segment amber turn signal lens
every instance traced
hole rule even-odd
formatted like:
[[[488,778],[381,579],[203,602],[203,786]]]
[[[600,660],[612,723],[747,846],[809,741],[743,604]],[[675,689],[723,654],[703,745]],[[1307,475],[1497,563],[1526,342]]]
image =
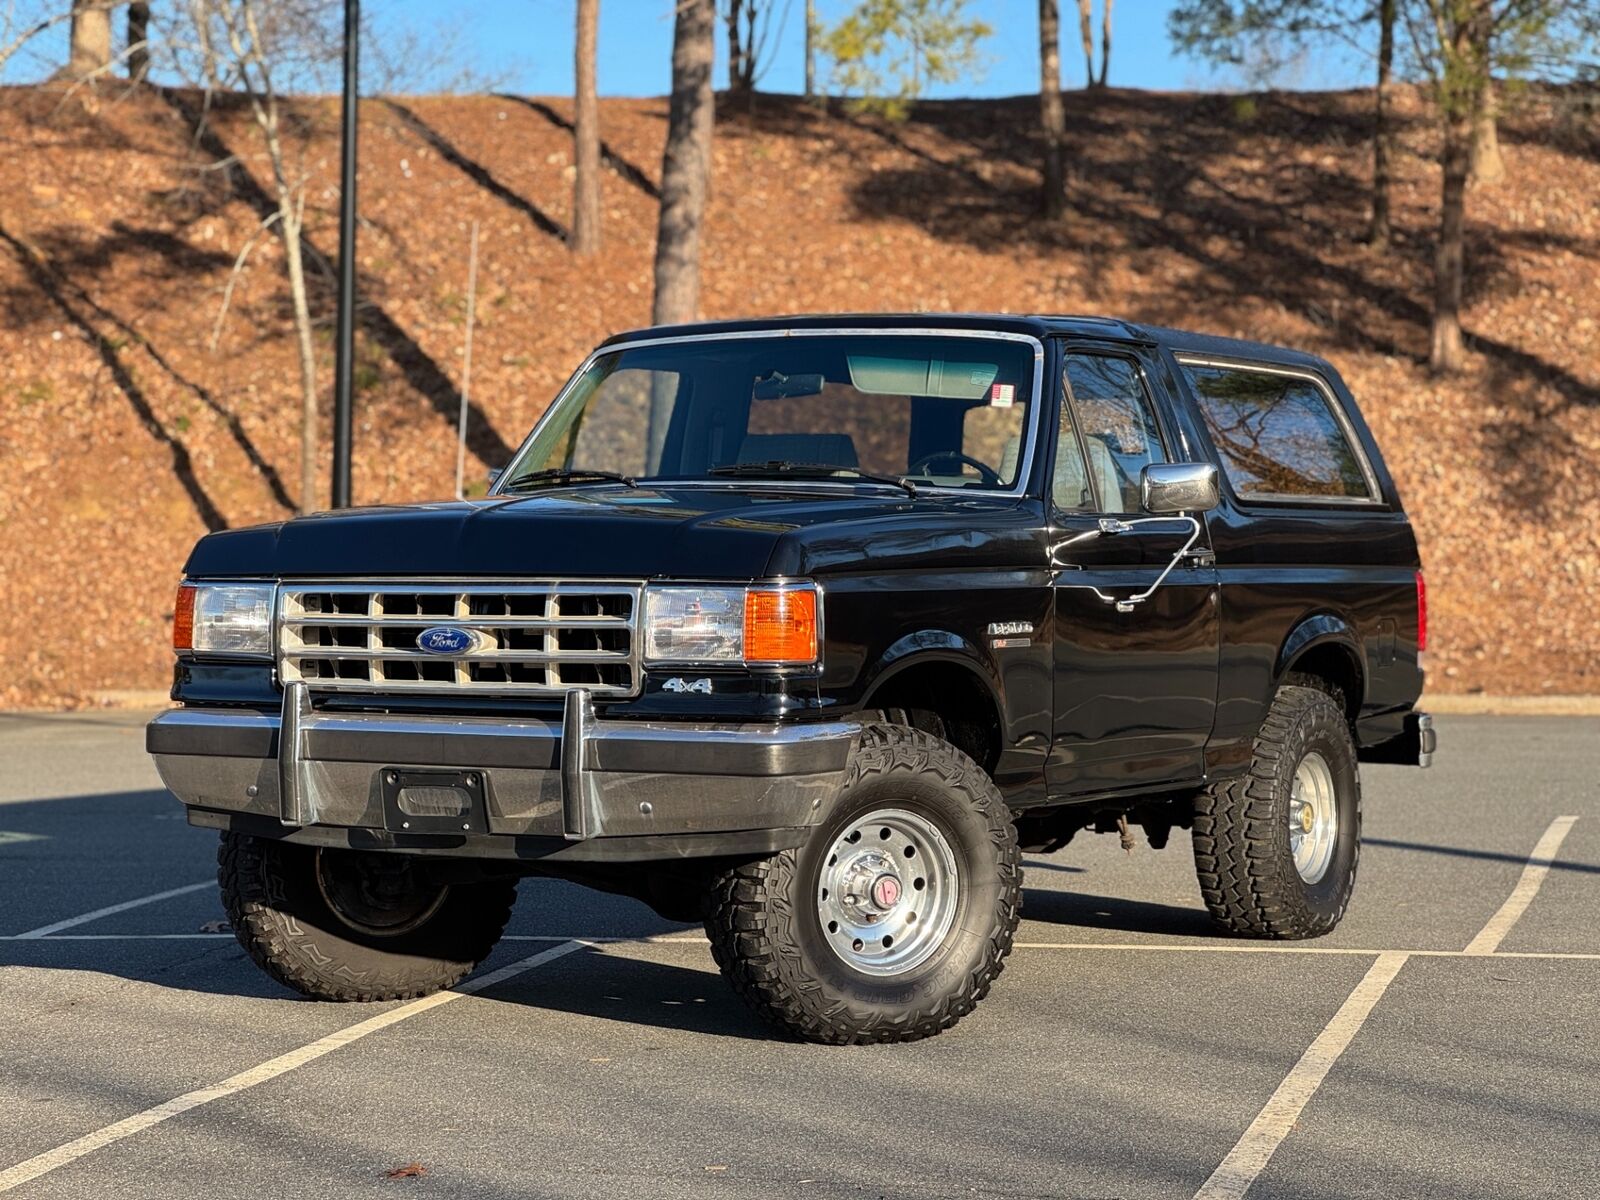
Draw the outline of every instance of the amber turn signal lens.
[[[189,651],[193,649],[194,614],[196,595],[196,590],[193,586],[183,585],[178,590],[175,605],[173,632],[173,648],[178,651]]]
[[[744,658],[749,663],[811,664],[817,660],[817,593],[810,589],[778,590],[752,590],[746,593],[744,632]]]

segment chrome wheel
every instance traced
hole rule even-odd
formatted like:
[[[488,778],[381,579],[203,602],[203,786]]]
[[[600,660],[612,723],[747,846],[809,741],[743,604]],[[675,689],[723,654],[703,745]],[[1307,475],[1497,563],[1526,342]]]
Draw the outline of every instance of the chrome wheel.
[[[945,836],[931,821],[917,814],[898,808],[874,810],[852,821],[839,835],[819,873],[817,909],[822,931],[831,949],[851,968],[873,976],[901,975],[926,961],[943,943],[956,917],[961,882],[955,856]]]
[[[1305,883],[1314,884],[1321,880],[1329,868],[1338,840],[1338,807],[1332,772],[1326,759],[1320,753],[1308,752],[1297,766],[1292,784],[1288,815],[1290,847],[1298,873]]]

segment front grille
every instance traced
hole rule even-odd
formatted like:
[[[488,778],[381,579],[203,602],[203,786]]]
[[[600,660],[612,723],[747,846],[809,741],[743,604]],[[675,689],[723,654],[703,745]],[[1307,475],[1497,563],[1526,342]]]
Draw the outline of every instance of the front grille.
[[[304,681],[312,692],[562,695],[579,686],[597,695],[635,695],[639,686],[637,623],[642,585],[630,583],[549,582],[418,585],[395,581],[285,583],[279,592],[278,659],[281,682]],[[442,654],[421,649],[419,635],[440,626],[466,632],[472,644]]]

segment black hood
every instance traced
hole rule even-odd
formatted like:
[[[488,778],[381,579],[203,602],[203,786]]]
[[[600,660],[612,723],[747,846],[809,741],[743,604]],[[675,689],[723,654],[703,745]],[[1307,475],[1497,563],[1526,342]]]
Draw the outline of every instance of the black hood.
[[[878,489],[789,491],[767,488],[589,486],[561,488],[510,498],[352,509],[316,514],[282,523],[217,533],[201,540],[185,568],[192,577],[258,576],[484,577],[533,576],[736,579],[800,573],[816,565],[813,554],[842,542],[854,548],[850,558],[871,557],[870,546],[881,537],[884,548],[948,540],[953,509],[995,512],[997,502],[911,497]]]

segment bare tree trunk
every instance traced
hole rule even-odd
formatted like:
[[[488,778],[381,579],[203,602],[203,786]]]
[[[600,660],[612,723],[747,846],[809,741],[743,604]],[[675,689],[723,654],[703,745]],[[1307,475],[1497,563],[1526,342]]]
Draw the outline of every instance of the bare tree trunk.
[[[655,294],[652,319],[658,324],[691,321],[697,313],[699,290],[699,245],[709,180],[714,113],[712,87],[714,0],[677,0],[672,67],[673,86],[663,163],[657,249],[655,259]]]
[[[601,161],[596,75],[599,0],[577,0],[576,19],[575,90],[575,156],[574,211],[571,249],[578,255],[594,254],[599,248],[601,237],[600,169]]]
[[[1041,118],[1045,144],[1042,169],[1043,179],[1042,211],[1046,219],[1055,220],[1062,216],[1065,208],[1063,147],[1064,139],[1064,114],[1061,92],[1059,46],[1059,0],[1039,0],[1040,90]]]
[[[302,225],[298,212],[293,220],[280,221],[295,319],[302,394],[301,419],[301,468],[300,509],[302,513],[314,511],[318,508],[318,415],[315,352],[302,252]],[[280,212],[294,208],[293,198],[280,192]]]
[[[69,63],[57,74],[60,78],[84,80],[105,72],[109,68],[112,58],[112,36],[110,7],[106,0],[73,0],[70,27]]]
[[[657,325],[691,322],[698,313],[700,240],[710,178],[714,113],[713,80],[715,0],[677,0],[672,61],[672,91],[663,159],[657,245],[654,266],[655,289],[652,318]],[[658,376],[652,394],[647,434],[647,471],[656,469],[665,440],[673,396]]]
[[[306,179],[291,180],[281,136],[281,123],[271,71],[256,15],[256,0],[238,0],[236,9],[218,6],[234,69],[243,86],[267,150],[272,172],[279,219],[277,225],[284,246],[294,319],[301,381],[301,468],[300,511],[309,513],[318,507],[318,407],[315,348],[303,258],[303,211]],[[204,16],[207,9],[197,4],[197,14]],[[208,57],[213,49],[207,40]]]
[[[1369,241],[1375,246],[1387,246],[1391,237],[1390,209],[1392,132],[1390,108],[1392,97],[1392,73],[1397,0],[1381,0],[1379,11],[1380,32],[1373,146],[1374,173]]]
[[[147,78],[149,70],[149,50],[148,31],[150,12],[148,0],[132,0],[127,11],[128,68],[129,78],[140,83]]]
[[[1086,87],[1094,88],[1095,80],[1093,53],[1092,0],[1078,0],[1081,36],[1086,63]]]
[[[739,92],[743,90],[745,82],[745,75],[743,63],[743,47],[740,34],[740,18],[743,7],[743,0],[728,0],[726,19],[728,50],[728,87],[730,92]]]
[[[1102,24],[1102,54],[1098,84],[1099,88],[1105,88],[1107,83],[1112,41],[1112,18],[1113,0],[1104,0],[1104,4]]]
[[[805,96],[809,99],[816,98],[816,51],[817,23],[815,0],[806,0],[805,13],[806,26],[805,33]]]
[[[1474,184],[1496,183],[1503,179],[1506,172],[1497,134],[1498,103],[1493,84],[1489,82],[1485,87],[1474,118],[1469,179]]]
[[[1465,200],[1471,156],[1472,118],[1468,113],[1446,115],[1442,158],[1443,176],[1439,238],[1436,255],[1435,301],[1431,332],[1430,365],[1437,373],[1458,372],[1465,363],[1460,315],[1465,270],[1464,247]]]

